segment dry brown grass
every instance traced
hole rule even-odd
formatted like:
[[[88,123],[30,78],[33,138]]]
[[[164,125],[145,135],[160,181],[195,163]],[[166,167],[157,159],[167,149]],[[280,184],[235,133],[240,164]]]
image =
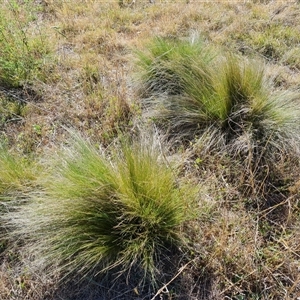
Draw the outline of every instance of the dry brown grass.
[[[212,45],[249,57],[263,60],[267,65],[267,73],[273,80],[275,89],[300,88],[300,54],[298,50],[300,39],[300,27],[298,19],[300,8],[298,1],[288,3],[269,1],[221,2],[175,1],[157,1],[154,5],[145,0],[137,0],[134,6],[120,8],[118,1],[105,2],[95,1],[46,1],[38,1],[42,7],[36,18],[28,26],[28,31],[43,35],[50,46],[51,58],[45,62],[44,69],[45,76],[18,89],[0,86],[0,98],[11,103],[22,102],[22,112],[16,112],[14,105],[5,106],[0,112],[0,138],[8,141],[9,145],[20,153],[32,156],[48,153],[58,145],[65,142],[67,134],[64,128],[71,127],[81,132],[97,144],[108,145],[119,135],[136,132],[135,124],[142,116],[140,104],[135,88],[135,50],[143,50],[153,36],[185,39],[199,36]],[[177,174],[200,186],[198,219],[185,225],[183,231],[188,240],[186,256],[164,264],[161,285],[155,290],[146,287],[142,290],[137,289],[138,277],[129,282],[123,277],[112,283],[113,274],[78,282],[74,278],[66,284],[55,271],[51,276],[39,273],[38,266],[33,265],[32,254],[26,252],[26,247],[15,245],[1,254],[0,282],[0,298],[4,300],[21,299],[151,299],[161,286],[172,281],[156,299],[237,299],[294,300],[300,298],[300,257],[299,166],[285,158],[278,167],[284,181],[280,190],[275,189],[263,208],[255,193],[246,196],[243,190],[249,181],[240,165],[234,165],[221,153],[215,153],[209,148],[195,148],[193,143],[189,149],[180,148],[170,161],[176,160],[180,170]]]
[[[85,131],[95,131],[97,136],[102,132],[114,132],[114,128],[122,118],[120,112],[125,107],[125,116],[131,108],[134,97],[132,86],[133,50],[142,49],[153,36],[185,37],[197,35],[225,48],[252,56],[264,57],[262,46],[253,42],[255,36],[264,32],[266,26],[274,24],[282,24],[282,32],[284,28],[292,30],[294,35],[300,30],[293,17],[299,10],[299,6],[292,3],[288,5],[270,2],[266,4],[254,3],[219,3],[217,7],[208,2],[198,3],[169,3],[161,2],[151,5],[146,1],[138,1],[134,7],[120,9],[117,2],[107,3],[100,3],[96,1],[72,3],[74,2],[43,1],[43,9],[37,21],[31,24],[32,29],[42,28],[54,52],[54,63],[48,72],[47,82],[34,82],[33,90],[42,94],[39,104],[29,100],[29,113],[20,125],[25,137],[18,137],[17,129],[11,133],[13,140],[21,139],[21,146],[35,149],[57,138],[57,128],[62,123],[70,125]],[[280,58],[275,61],[270,60],[270,71],[279,87],[298,87],[299,78],[297,58],[291,48],[290,53],[283,52]],[[286,38],[274,35],[274,40],[278,41],[279,52],[285,50]],[[36,124],[43,128],[43,137],[37,137],[31,128]],[[8,133],[14,126],[9,125],[6,129]],[[294,40],[295,48],[298,42]],[[26,145],[25,138],[30,145]]]

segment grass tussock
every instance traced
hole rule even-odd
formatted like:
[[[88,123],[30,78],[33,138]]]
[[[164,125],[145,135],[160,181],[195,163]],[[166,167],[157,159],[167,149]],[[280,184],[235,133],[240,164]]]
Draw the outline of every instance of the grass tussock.
[[[296,157],[299,153],[299,130],[300,126],[299,93],[291,91],[279,92],[273,92],[264,74],[263,69],[254,62],[239,58],[233,55],[217,56],[208,62],[201,54],[208,51],[199,51],[199,46],[185,41],[186,47],[192,47],[196,54],[196,59],[191,59],[192,55],[186,55],[185,49],[180,40],[177,47],[175,42],[170,48],[168,41],[154,40],[150,53],[144,54],[147,58],[147,65],[145,57],[139,56],[142,63],[142,86],[149,95],[145,99],[145,110],[147,115],[172,138],[186,142],[212,134],[210,139],[211,147],[218,148],[218,152],[224,152],[237,161],[241,161],[252,180],[266,181],[268,186],[270,177],[277,178],[276,164],[286,155]],[[167,61],[168,69],[160,67]],[[267,191],[263,187],[258,193],[262,192],[263,194]],[[180,87],[175,91],[172,86]],[[167,80],[165,74],[171,75]],[[178,55],[171,56],[173,52]]]
[[[145,101],[151,116],[155,122],[163,125],[170,133],[183,138],[187,135],[191,138],[211,126],[215,126],[225,133],[227,141],[232,136],[238,136],[250,130],[257,132],[262,129],[286,132],[286,129],[290,128],[291,136],[295,135],[298,126],[297,117],[299,113],[297,109],[298,93],[273,93],[264,75],[263,69],[255,62],[240,59],[232,55],[224,57],[217,57],[212,63],[212,57],[208,59],[202,56],[204,52],[208,52],[203,47],[184,41],[170,43],[167,41],[158,40],[153,42],[150,53],[139,54],[139,65],[142,69],[141,88],[148,96]],[[192,56],[185,48],[192,48],[194,52]]]
[[[41,253],[46,258],[49,266],[58,262],[63,273],[76,271],[85,274],[97,273],[117,267],[123,271],[128,271],[132,268],[137,268],[145,272],[142,276],[155,278],[157,264],[164,255],[172,255],[181,243],[181,227],[184,221],[192,217],[193,189],[181,188],[176,181],[173,172],[159,157],[159,153],[149,144],[135,144],[131,147],[124,145],[109,152],[100,152],[88,143],[76,137],[72,149],[65,149],[60,159],[51,171],[52,175],[43,181],[44,192],[36,196],[32,203],[15,217],[13,223],[35,244],[34,250]]]

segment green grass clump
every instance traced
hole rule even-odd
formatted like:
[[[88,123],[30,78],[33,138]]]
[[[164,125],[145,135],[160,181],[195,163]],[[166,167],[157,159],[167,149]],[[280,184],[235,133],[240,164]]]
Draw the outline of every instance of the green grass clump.
[[[263,69],[254,62],[240,61],[233,57],[228,57],[218,65],[220,70],[214,82],[214,88],[216,96],[215,107],[218,122],[214,122],[225,135],[227,143],[235,143],[245,135],[251,137],[252,147],[247,151],[256,151],[258,148],[260,154],[263,147],[266,152],[266,147],[271,146],[278,148],[286,149],[285,145],[290,145],[290,143],[299,140],[298,130],[300,125],[299,121],[300,111],[298,107],[299,97],[298,93],[294,92],[272,92],[271,88],[264,75]]]
[[[52,177],[43,180],[44,192],[34,201],[15,217],[14,222],[25,230],[25,234],[29,234],[29,239],[35,243],[34,249],[42,254],[50,265],[58,262],[63,272],[82,272],[82,274],[98,272],[117,267],[123,271],[136,267],[144,272],[144,276],[155,277],[156,267],[160,254],[165,253],[169,254],[181,243],[180,239],[181,225],[186,219],[191,218],[191,212],[189,206],[192,200],[192,190],[181,190],[175,180],[173,172],[159,158],[159,154],[152,146],[146,145],[119,146],[109,152],[98,152],[93,146],[79,138],[75,138],[74,147],[65,150],[56,166],[52,170]]]
[[[139,65],[142,71],[141,80],[141,87],[147,94],[146,104],[154,121],[168,129],[170,133],[179,136],[192,138],[209,127],[216,126],[227,132],[228,137],[232,135],[239,135],[251,127],[256,131],[262,127],[273,127],[277,128],[284,125],[294,124],[299,127],[296,114],[298,110],[293,108],[297,101],[298,94],[289,93],[273,94],[262,69],[256,62],[243,60],[231,55],[217,57],[208,59],[204,57],[200,46],[186,41],[170,42],[159,39],[154,41],[150,53],[139,54]],[[168,79],[166,74],[171,75]],[[173,86],[177,88],[176,92]],[[202,50],[206,53],[210,52]]]
[[[207,75],[205,73],[207,70],[207,66],[211,61],[214,55],[213,51],[207,49],[203,43],[199,40],[188,42],[184,40],[165,39],[161,38],[155,38],[152,44],[149,44],[148,51],[144,52],[141,51],[137,53],[138,59],[137,64],[142,71],[140,74],[140,79],[141,83],[140,92],[144,98],[162,94],[169,95],[177,95],[183,92],[185,83],[181,73],[190,69],[195,63],[199,63],[198,67],[199,71],[203,73],[203,80],[207,80]],[[182,64],[185,68],[183,71]],[[201,66],[203,69],[200,70]]]

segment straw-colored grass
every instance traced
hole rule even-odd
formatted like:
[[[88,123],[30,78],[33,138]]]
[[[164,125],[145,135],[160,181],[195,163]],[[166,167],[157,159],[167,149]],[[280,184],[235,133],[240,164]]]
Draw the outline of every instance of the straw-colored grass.
[[[300,288],[299,273],[299,95],[299,21],[300,7],[296,0],[285,3],[278,1],[227,2],[197,1],[135,0],[124,0],[121,8],[119,0],[105,1],[34,1],[3,0],[0,4],[0,139],[6,141],[9,147],[0,151],[1,242],[0,298],[5,300],[22,299],[149,299],[153,298],[215,300],[224,299],[290,300],[299,297]],[[154,131],[168,135],[167,143],[162,140],[150,166],[165,179],[161,182],[149,169],[150,160],[143,163],[134,155],[142,149],[133,145],[110,147],[123,136],[132,136],[147,130],[153,120],[156,125]],[[143,206],[138,209],[136,199],[157,198],[155,186],[168,185],[169,174],[172,179],[172,206],[166,205],[167,197],[162,197],[162,205]],[[186,204],[191,192],[182,186],[183,181],[200,192],[192,214],[183,216],[183,208],[176,210],[179,198]],[[96,149],[89,144],[67,143],[65,127],[71,127],[88,138]],[[96,230],[96,223],[120,240],[120,249]],[[170,210],[167,218],[172,226],[166,228],[166,223],[152,224],[155,219],[164,220],[162,212]],[[109,207],[98,200],[104,194],[96,187],[104,185]],[[138,78],[140,85],[136,90],[136,52],[140,58]],[[157,285],[148,285],[149,281],[140,282],[148,270],[148,278],[155,277]],[[169,169],[164,173],[166,158],[170,161],[175,174]],[[60,147],[64,148],[58,160],[53,152]],[[100,207],[109,210],[106,222]],[[42,162],[41,167],[31,162],[33,157]],[[141,180],[138,185],[132,185],[132,179]],[[109,193],[119,193],[117,197],[108,197]],[[134,197],[133,188],[142,197]],[[106,270],[98,276],[87,276]],[[128,240],[122,239],[121,228]],[[168,191],[165,187],[160,190],[167,195]],[[152,235],[162,227],[161,234]]]

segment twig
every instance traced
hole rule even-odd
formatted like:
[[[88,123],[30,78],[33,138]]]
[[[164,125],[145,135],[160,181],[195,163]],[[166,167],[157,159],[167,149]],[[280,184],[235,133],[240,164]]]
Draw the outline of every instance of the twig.
[[[155,300],[155,298],[165,290],[169,284],[175,280],[184,270],[186,267],[194,261],[195,261],[196,258],[190,261],[180,268],[177,274],[168,282],[160,288],[157,292],[150,300]]]

